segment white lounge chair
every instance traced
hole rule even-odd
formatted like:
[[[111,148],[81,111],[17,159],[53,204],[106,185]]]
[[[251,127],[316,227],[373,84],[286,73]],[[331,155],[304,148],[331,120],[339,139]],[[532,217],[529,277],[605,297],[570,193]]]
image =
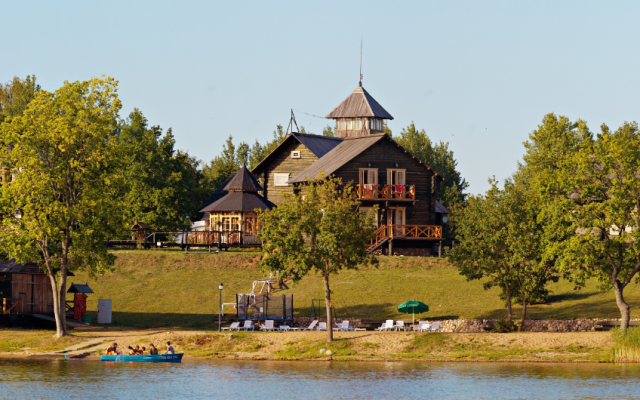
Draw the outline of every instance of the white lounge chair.
[[[266,320],[263,326],[261,326],[260,330],[263,331],[272,331],[275,329],[274,326],[274,321],[272,320]]]
[[[375,330],[379,331],[383,331],[386,330],[386,322],[382,323],[380,327]]]
[[[349,331],[352,329],[349,325],[349,321],[347,319],[340,324],[336,324],[339,325],[333,330],[340,331]]]
[[[419,321],[419,325],[418,327],[414,327],[414,331],[418,331],[421,332],[430,331],[431,327],[431,324],[427,321]]]
[[[441,332],[442,330],[442,328],[440,326],[440,322],[438,321],[434,321],[431,328],[431,331]]]
[[[393,329],[397,331],[406,329],[405,328],[404,323],[404,321],[396,321],[395,326],[394,324]]]
[[[393,330],[394,325],[394,321],[392,320],[387,320],[386,323],[386,329],[384,330]]]
[[[255,327],[252,322],[251,320],[246,320],[245,319],[244,324],[240,329],[247,331],[249,330],[254,331]]]
[[[231,331],[240,329],[239,328],[240,322],[234,322],[228,327],[224,327],[220,329],[223,331],[229,330]]]
[[[315,329],[317,324],[318,324],[318,320],[313,320],[307,328],[297,328],[298,329],[298,330],[303,331],[310,331]],[[296,328],[294,328],[292,329],[296,329]]]
[[[319,322],[317,329],[319,331],[326,331],[327,329],[327,323],[325,322]]]

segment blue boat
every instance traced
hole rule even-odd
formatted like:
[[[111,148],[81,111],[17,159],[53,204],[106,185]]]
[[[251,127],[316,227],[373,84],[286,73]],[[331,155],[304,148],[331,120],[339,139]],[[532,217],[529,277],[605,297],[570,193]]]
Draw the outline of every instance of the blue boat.
[[[159,362],[180,363],[184,354],[185,353],[180,353],[176,354],[168,354],[146,355],[101,355],[101,361],[112,362]]]

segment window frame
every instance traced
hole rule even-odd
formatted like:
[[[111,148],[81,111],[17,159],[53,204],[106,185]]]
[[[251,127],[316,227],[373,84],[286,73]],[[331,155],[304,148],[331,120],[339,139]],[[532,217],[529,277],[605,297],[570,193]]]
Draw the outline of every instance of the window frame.
[[[292,186],[287,182],[290,178],[291,173],[273,173],[273,177],[274,187],[287,187]],[[280,183],[279,183],[277,177],[281,178],[286,175],[286,179],[284,184]]]

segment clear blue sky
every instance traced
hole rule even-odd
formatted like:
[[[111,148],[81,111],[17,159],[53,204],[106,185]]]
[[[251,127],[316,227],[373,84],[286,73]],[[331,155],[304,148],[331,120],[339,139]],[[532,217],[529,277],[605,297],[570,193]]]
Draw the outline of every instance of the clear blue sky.
[[[638,120],[639,103],[638,54],[640,2],[539,1],[533,2],[378,1],[266,2],[161,1],[1,2],[3,49],[0,64],[0,82],[34,73],[44,89],[53,91],[67,80],[81,80],[104,74],[118,78],[124,117],[135,107],[141,109],[151,124],[173,129],[179,147],[207,162],[219,152],[227,135],[249,142],[268,140],[277,124],[287,124],[291,108],[324,117],[357,86],[360,39],[364,39],[363,86],[396,118],[389,124],[395,134],[413,121],[436,141],[448,141],[459,162],[459,167],[474,193],[486,190],[490,175],[502,180],[512,173],[523,153],[522,143],[548,111],[586,120],[594,132],[603,122],[614,128],[626,120]],[[296,113],[298,122],[317,134],[329,121]]]

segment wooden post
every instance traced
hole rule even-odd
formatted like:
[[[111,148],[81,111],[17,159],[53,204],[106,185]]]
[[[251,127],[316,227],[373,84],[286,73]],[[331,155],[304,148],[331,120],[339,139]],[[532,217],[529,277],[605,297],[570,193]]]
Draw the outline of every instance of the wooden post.
[[[442,241],[439,241],[438,246],[438,257],[441,258],[442,256]]]
[[[389,240],[388,251],[389,249],[389,254],[387,255],[392,256],[393,256],[393,240],[391,237]]]

